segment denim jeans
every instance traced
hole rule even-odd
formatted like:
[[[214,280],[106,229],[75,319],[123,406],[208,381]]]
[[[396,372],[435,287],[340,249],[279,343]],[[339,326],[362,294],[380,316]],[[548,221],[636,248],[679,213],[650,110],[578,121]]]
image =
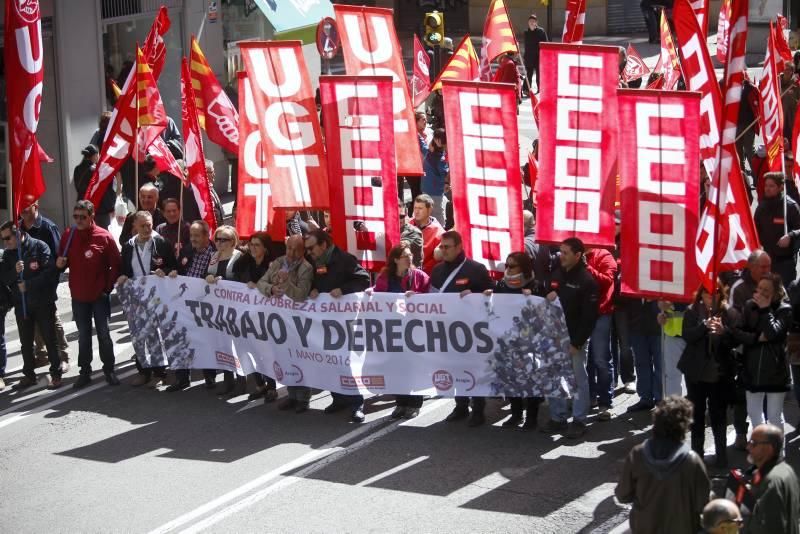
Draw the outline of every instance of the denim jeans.
[[[598,398],[599,406],[608,408],[612,407],[613,389],[612,378],[614,374],[614,368],[611,353],[611,337],[612,315],[600,315],[592,332],[588,349],[594,371],[593,378],[590,382],[590,399]]]
[[[577,390],[573,396],[572,415],[575,422],[585,423],[590,407],[588,375],[586,369],[587,358],[585,350],[582,349],[572,356],[573,369],[577,386]],[[567,407],[567,399],[559,398],[548,398],[550,416],[553,421],[564,422],[568,419],[569,415]]]
[[[636,390],[641,402],[654,404],[663,398],[662,379],[662,372],[661,335],[644,335],[632,334],[631,343],[633,350],[637,377]]]
[[[115,359],[113,345],[109,330],[110,302],[108,294],[103,294],[95,302],[82,302],[72,299],[72,305],[73,317],[77,326],[79,335],[78,343],[79,347],[78,356],[78,363],[81,374],[88,375],[92,372],[91,364],[93,359],[92,336],[92,320],[97,334],[100,358],[103,364],[103,372],[108,373],[114,371]]]
[[[5,338],[5,323],[6,317],[8,310],[0,310],[0,378],[3,378],[5,375],[6,366],[7,362],[7,352]]]
[[[612,384],[615,385],[619,379],[624,383],[631,383],[635,381],[634,360],[630,339],[630,329],[628,313],[625,309],[617,309],[613,314],[612,347],[613,360],[615,375],[612,380]]]

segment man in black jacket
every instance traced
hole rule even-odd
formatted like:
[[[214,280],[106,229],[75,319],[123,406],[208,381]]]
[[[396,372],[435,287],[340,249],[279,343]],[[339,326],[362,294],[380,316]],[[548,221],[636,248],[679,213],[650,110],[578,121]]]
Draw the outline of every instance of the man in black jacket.
[[[757,233],[762,246],[772,260],[772,272],[780,274],[784,285],[788,286],[796,277],[797,246],[800,235],[800,209],[795,201],[789,197],[784,198],[784,174],[779,172],[771,172],[764,175],[764,197],[759,203],[754,214],[754,220]],[[784,213],[784,199],[786,209]]]
[[[553,272],[551,280],[551,291],[546,297],[552,301],[558,298],[563,309],[570,339],[569,349],[576,381],[577,391],[573,398],[572,412],[573,422],[568,428],[567,421],[568,415],[566,399],[549,398],[549,403],[551,419],[541,431],[549,434],[562,433],[569,438],[577,439],[587,431],[585,423],[590,407],[588,375],[586,368],[587,360],[586,345],[597,321],[599,301],[597,283],[585,266],[585,246],[579,238],[567,238],[560,246],[560,267]]]
[[[431,293],[459,293],[462,297],[472,293],[481,293],[488,289],[493,289],[494,285],[485,266],[473,260],[467,258],[463,250],[462,237],[457,231],[449,231],[442,234],[439,248],[444,260],[435,266],[431,275]],[[473,427],[482,425],[485,421],[484,413],[485,397],[472,397],[472,413],[470,417],[469,409],[470,397],[462,396],[455,396],[456,405],[452,412],[447,416],[446,421],[451,422],[460,420],[469,417],[469,426]]]
[[[50,383],[47,389],[56,389],[62,385],[59,353],[57,348],[55,326],[53,320],[55,313],[55,287],[57,276],[49,247],[42,241],[29,237],[24,232],[20,232],[11,220],[0,226],[0,237],[3,241],[4,247],[3,261],[0,265],[0,281],[11,290],[20,337],[24,376],[13,388],[19,390],[35,385],[38,381],[35,371],[34,340],[34,329],[38,326],[44,339],[50,366]]]
[[[178,264],[171,245],[163,238],[153,232],[153,218],[149,211],[138,211],[133,216],[133,225],[136,235],[123,244],[121,267],[121,274],[117,281],[117,287],[123,286],[130,278],[137,278],[157,273],[155,271],[169,272],[177,268]],[[156,388],[162,383],[165,377],[165,365],[158,365],[146,368],[141,365],[140,358],[144,358],[148,351],[152,351],[151,360],[165,359],[158,344],[141,343],[133,337],[134,348],[137,355],[136,364],[139,374],[132,380],[131,385],[138,386],[150,383],[150,387]]]
[[[139,194],[139,210],[150,212],[152,219],[154,228],[167,221],[158,207],[159,195],[159,191],[153,183],[148,182],[140,187]],[[120,245],[124,246],[131,236],[136,233],[133,222],[136,212],[128,214],[120,234],[119,241]]]
[[[309,233],[305,240],[305,248],[315,269],[312,287],[309,297],[314,299],[321,293],[327,293],[334,298],[338,298],[344,295],[363,291],[370,286],[370,278],[368,273],[358,262],[354,256],[340,249],[334,245],[329,234],[321,230],[314,230]],[[364,406],[364,399],[362,395],[346,395],[332,392],[333,402],[323,410],[327,415],[351,407],[351,421],[358,423],[363,422],[365,418],[363,410]]]
[[[528,28],[524,33],[524,61],[528,86],[525,92],[532,91],[532,78],[534,70],[536,74],[536,92],[539,92],[540,88],[539,53],[541,43],[549,41],[547,34],[544,29],[539,26],[536,14],[531,14],[528,20]]]

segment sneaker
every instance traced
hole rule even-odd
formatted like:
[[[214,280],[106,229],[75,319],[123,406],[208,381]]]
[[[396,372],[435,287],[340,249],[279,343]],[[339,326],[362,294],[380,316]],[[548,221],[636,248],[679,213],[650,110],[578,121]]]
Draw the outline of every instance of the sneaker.
[[[597,417],[598,421],[609,421],[612,419],[612,415],[610,411],[610,408],[606,407],[601,407]]]
[[[59,388],[63,385],[62,378],[59,376],[51,376],[47,388],[49,390],[54,390]]]
[[[587,429],[586,424],[579,422],[575,421],[570,423],[565,435],[568,439],[577,439],[581,437],[586,433]]]
[[[130,385],[134,387],[139,387],[147,384],[150,380],[148,376],[139,372],[130,382]]]
[[[324,414],[332,414],[344,410],[347,406],[334,400],[324,410]]]
[[[544,426],[540,428],[540,432],[551,435],[556,434],[561,434],[568,429],[568,425],[566,421],[557,421],[550,419]]]
[[[5,382],[3,377],[0,377],[0,390],[3,390],[6,386]]]
[[[420,411],[418,408],[407,408],[404,414],[404,418],[407,419],[411,419],[415,418],[419,415]]]
[[[277,409],[281,411],[287,411],[296,408],[297,404],[296,400],[287,397],[281,400],[277,405]]]
[[[627,408],[627,412],[632,413],[630,412],[646,411],[650,410],[654,407],[653,403],[648,402],[640,400],[640,401],[631,406]]]
[[[73,383],[72,387],[75,389],[81,389],[87,386],[91,383],[91,376],[88,374],[80,374],[77,380]]]
[[[169,385],[166,389],[167,392],[175,392],[180,391],[186,389],[190,387],[190,382],[176,382],[176,383]]]
[[[737,434],[733,447],[738,450],[744,451],[747,447],[747,438],[745,434]]]
[[[18,390],[16,391],[22,390],[37,384],[39,379],[36,377],[31,377],[25,376],[13,386],[12,385],[12,390]]]
[[[166,376],[161,376],[153,375],[148,383],[147,382],[147,387],[151,389],[156,389],[160,386],[165,385]]]
[[[352,412],[351,418],[351,422],[356,423],[363,423],[365,419],[365,415],[361,409],[357,409]]]
[[[500,425],[504,428],[508,428],[517,427],[522,420],[522,416],[519,414],[514,414],[512,413],[510,417]]]
[[[485,417],[483,413],[479,412],[473,411],[469,418],[468,425],[470,427],[477,427],[483,425],[485,422]]]
[[[113,371],[109,371],[104,373],[105,379],[109,386],[118,386],[120,385],[120,381],[119,379]]]
[[[62,375],[68,373],[70,369],[70,365],[69,361],[66,361],[62,360],[60,364],[60,370],[62,374]]]
[[[624,385],[623,389],[623,393],[630,394],[635,394],[636,392],[635,386],[634,382],[626,382]]]
[[[264,393],[264,404],[268,404],[273,402],[278,399],[278,394],[277,390],[273,389],[267,389]]]

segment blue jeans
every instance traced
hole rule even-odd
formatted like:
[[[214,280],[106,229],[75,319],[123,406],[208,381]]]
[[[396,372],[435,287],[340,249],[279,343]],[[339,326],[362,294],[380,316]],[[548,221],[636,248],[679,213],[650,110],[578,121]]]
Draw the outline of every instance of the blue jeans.
[[[73,299],[72,304],[73,315],[79,333],[78,346],[79,344],[78,364],[80,368],[80,373],[85,375],[92,374],[91,363],[93,358],[92,339],[92,323],[93,319],[98,340],[100,357],[103,364],[103,371],[107,373],[114,371],[115,359],[112,341],[109,330],[110,304],[109,295],[103,294],[95,302],[80,302]]]
[[[581,349],[576,354],[572,355],[573,370],[575,375],[577,390],[573,396],[572,415],[575,422],[585,423],[586,418],[588,414],[590,405],[588,377],[586,367],[587,359],[585,350]],[[564,422],[568,419],[569,415],[567,407],[567,399],[559,398],[548,398],[550,416],[553,421]]]
[[[590,385],[590,399],[598,398],[598,406],[608,408],[612,406],[613,389],[612,378],[614,374],[614,366],[611,354],[611,337],[612,315],[600,315],[592,332],[589,345],[589,352],[594,373]]]
[[[7,362],[7,352],[5,338],[5,321],[8,310],[0,310],[0,378],[3,378],[5,375],[6,366]]]
[[[663,399],[662,377],[663,370],[660,335],[652,335],[644,336],[633,333],[631,337],[631,345],[633,349],[637,379],[636,388],[640,401],[650,404],[654,404]]]

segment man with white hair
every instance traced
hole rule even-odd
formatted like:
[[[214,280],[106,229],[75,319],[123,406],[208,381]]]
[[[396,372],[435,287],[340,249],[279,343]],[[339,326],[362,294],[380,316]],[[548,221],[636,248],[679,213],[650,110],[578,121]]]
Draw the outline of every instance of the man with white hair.
[[[150,213],[154,228],[161,224],[167,222],[158,206],[159,198],[159,189],[151,182],[147,182],[140,187],[139,192],[139,210],[145,211]],[[127,216],[119,237],[119,243],[123,246],[130,240],[134,233],[134,219],[135,213],[132,213]]]

